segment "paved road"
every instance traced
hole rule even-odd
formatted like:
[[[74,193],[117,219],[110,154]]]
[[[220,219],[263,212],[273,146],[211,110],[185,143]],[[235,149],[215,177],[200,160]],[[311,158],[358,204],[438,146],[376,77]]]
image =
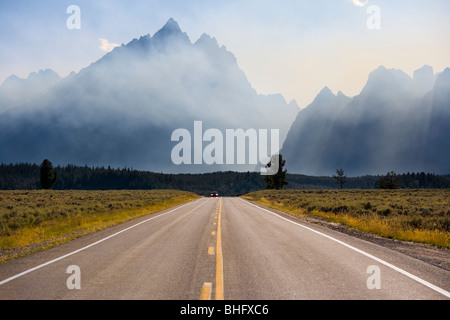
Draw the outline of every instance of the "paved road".
[[[0,265],[0,299],[160,299],[175,300],[224,299],[243,300],[266,299],[450,299],[450,272],[369,242],[318,226],[295,220],[237,198],[203,198],[187,204],[145,217],[84,237],[54,248]]]

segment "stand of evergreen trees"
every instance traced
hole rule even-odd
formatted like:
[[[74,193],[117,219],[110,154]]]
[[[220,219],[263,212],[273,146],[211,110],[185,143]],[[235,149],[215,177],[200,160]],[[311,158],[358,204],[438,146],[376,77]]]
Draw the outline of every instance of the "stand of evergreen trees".
[[[129,168],[118,169],[101,167],[84,167],[69,165],[63,167],[59,166],[54,168],[58,174],[58,179],[52,188],[56,190],[68,190],[72,189],[83,190],[160,189],[175,189],[191,191],[201,195],[209,195],[212,190],[218,191],[221,196],[235,196],[266,188],[264,177],[257,172],[222,172],[199,174],[167,174],[133,170]],[[27,190],[40,189],[40,166],[35,164],[1,164],[0,169],[0,190],[6,190],[23,189]],[[429,174],[423,173],[410,173],[396,175],[401,188],[450,188],[450,175],[441,175]],[[334,177],[315,177],[287,173],[286,178],[288,184],[286,189],[335,189],[339,188]],[[344,189],[375,189],[381,176],[366,176],[347,178]]]
[[[68,165],[63,167],[59,166],[54,168],[58,174],[58,179],[53,186],[52,190],[134,190],[157,189],[174,189],[191,191],[201,195],[209,195],[212,190],[218,191],[221,196],[234,196],[265,188],[264,179],[259,173],[222,172],[201,174],[167,174],[133,170],[129,168],[117,169],[101,167],[83,167]],[[40,189],[40,166],[33,164],[14,164],[6,165],[2,164],[0,168],[0,190],[6,190],[23,189],[27,190]]]

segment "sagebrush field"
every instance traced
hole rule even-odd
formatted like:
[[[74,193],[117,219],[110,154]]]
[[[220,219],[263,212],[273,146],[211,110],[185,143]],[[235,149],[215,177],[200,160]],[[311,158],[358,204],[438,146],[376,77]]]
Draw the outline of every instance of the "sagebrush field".
[[[420,242],[442,247],[450,248],[450,190],[434,190],[423,189],[419,190],[400,189],[396,190],[283,190],[279,191],[269,190],[255,192],[248,194],[245,198],[285,212],[298,215],[303,214],[324,218],[332,222],[336,222],[361,231],[373,233],[385,237],[410,241]]]
[[[169,190],[75,191],[34,190],[36,191],[0,191],[0,264],[14,257],[33,252],[68,241],[80,236],[141,216],[157,212],[199,197],[189,192]]]

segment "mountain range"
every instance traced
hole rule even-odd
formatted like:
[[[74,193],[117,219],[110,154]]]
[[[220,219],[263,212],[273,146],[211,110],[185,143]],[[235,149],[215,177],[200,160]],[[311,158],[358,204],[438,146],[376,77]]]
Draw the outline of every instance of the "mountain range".
[[[380,67],[372,72],[360,94],[350,98],[341,92],[334,94],[326,86],[308,107],[300,109],[295,101],[287,102],[281,94],[263,95],[256,92],[240,68],[234,55],[206,33],[193,43],[175,20],[170,19],[153,37],[148,34],[116,48],[85,68],[64,78],[49,69],[31,73],[26,80],[11,75],[0,87],[0,163],[40,163],[45,157],[57,165],[130,167],[139,170],[170,173],[198,173],[218,171],[254,171],[255,165],[175,165],[171,160],[171,152],[177,143],[170,139],[175,129],[185,129],[194,134],[194,121],[202,121],[203,129],[216,128],[225,135],[226,129],[279,129],[281,153],[286,161],[287,172],[321,176],[334,174],[338,168],[351,176],[385,174],[388,170],[401,173],[422,171],[439,174],[450,174],[450,68],[436,74],[429,65],[416,70],[412,78],[401,70]]]
[[[94,166],[107,164],[116,167],[131,167],[135,169],[169,173],[184,172],[203,172],[221,170],[247,171],[255,169],[255,165],[174,165],[171,160],[171,152],[176,143],[170,140],[175,129],[185,129],[193,133],[194,121],[202,121],[204,131],[210,128],[221,130],[225,136],[225,129],[279,129],[281,146],[294,119],[300,109],[295,102],[287,103],[281,95],[260,95],[255,91],[238,65],[235,56],[223,46],[219,46],[216,39],[204,34],[193,44],[174,19],[170,19],[154,36],[145,35],[115,49],[79,72],[62,79],[49,69],[30,75],[28,79],[8,78],[0,88],[0,149],[0,163],[11,163],[24,162],[39,163],[47,157],[55,164],[69,164]],[[34,78],[39,78],[39,86],[35,84]]]
[[[412,78],[401,70],[385,68],[381,66],[370,74],[366,84],[359,95],[351,98],[339,92],[335,96],[326,86],[310,105],[300,111],[290,130],[281,152],[286,161],[286,165],[289,172],[313,175],[328,175],[335,174],[337,169],[343,169],[350,176],[381,174],[392,171],[400,173],[413,172],[428,172],[443,174],[450,172],[450,69],[446,68],[442,73],[435,74],[430,66],[425,66],[414,72]]]
[[[12,75],[6,79],[0,87],[0,113],[9,109],[20,106],[27,102],[31,101],[47,91],[62,78],[54,71],[49,69],[37,71],[29,74],[28,78],[22,79],[14,75]]]

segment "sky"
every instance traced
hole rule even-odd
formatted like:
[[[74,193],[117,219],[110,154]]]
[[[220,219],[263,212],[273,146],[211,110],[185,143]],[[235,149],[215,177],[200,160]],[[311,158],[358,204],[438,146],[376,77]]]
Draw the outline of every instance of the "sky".
[[[13,74],[25,79],[32,72],[50,68],[63,77],[73,71],[77,72],[99,59],[116,45],[126,44],[133,39],[148,34],[152,36],[171,18],[175,19],[194,43],[204,32],[216,38],[218,42],[234,54],[239,65],[256,91],[261,94],[282,94],[289,103],[294,98],[301,108],[306,107],[325,85],[336,94],[339,90],[349,96],[357,96],[365,84],[370,72],[382,65],[388,68],[400,69],[412,76],[413,72],[424,65],[431,65],[437,73],[450,66],[450,1],[444,0],[212,0],[0,0],[0,83]],[[69,28],[67,22],[73,22],[73,11],[67,9],[74,4],[80,9],[79,28]]]

